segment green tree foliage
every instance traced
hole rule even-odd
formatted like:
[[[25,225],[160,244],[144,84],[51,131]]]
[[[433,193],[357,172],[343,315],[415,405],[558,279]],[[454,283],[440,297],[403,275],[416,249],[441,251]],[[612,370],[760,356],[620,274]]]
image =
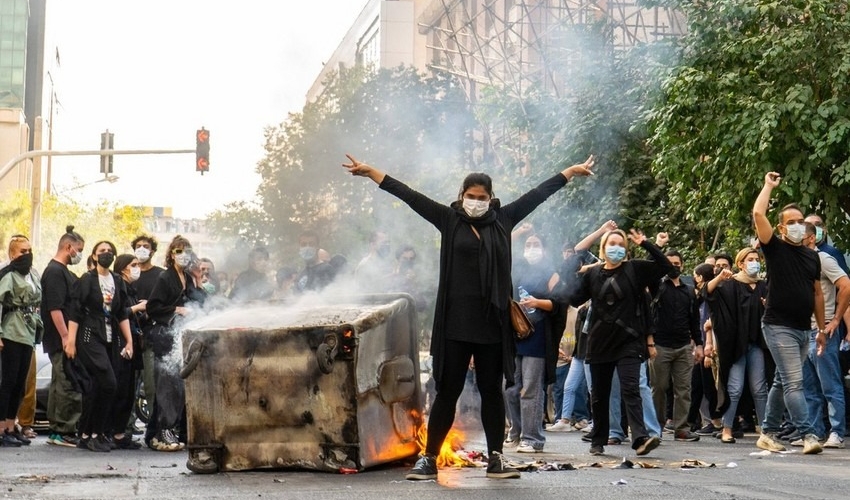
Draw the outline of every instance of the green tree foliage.
[[[750,219],[752,205],[767,171],[779,171],[784,179],[774,198],[777,206],[796,201],[807,210],[823,214],[834,238],[846,248],[850,240],[850,190],[850,149],[850,10],[845,0],[672,0],[657,2],[676,7],[687,14],[689,33],[674,43],[676,55],[659,74],[660,91],[646,112],[651,131],[650,144],[657,151],[652,172],[669,182],[670,203],[681,208],[688,220],[702,227],[720,226],[727,237],[730,250],[738,249],[752,233]]]
[[[366,68],[343,69],[325,82],[325,89],[315,102],[307,103],[301,113],[291,113],[285,122],[266,131],[266,156],[257,164],[262,180],[258,192],[262,199],[262,210],[268,214],[270,240],[293,249],[299,233],[306,229],[318,232],[323,248],[355,258],[347,250],[353,244],[360,246],[370,231],[379,229],[396,234],[395,243],[406,241],[433,246],[436,233],[426,229],[428,225],[390,195],[380,193],[374,184],[363,178],[352,178],[341,166],[347,153],[379,168],[439,201],[448,202],[457,197],[457,188],[468,167],[473,147],[471,132],[474,121],[462,91],[449,79],[438,76],[424,77],[411,68],[373,70]]]
[[[63,196],[45,194],[42,203],[40,222],[39,244],[33,250],[37,269],[41,270],[54,255],[60,238],[64,233],[67,225],[75,225],[75,231],[81,234],[86,240],[85,254],[88,255],[96,241],[107,240],[113,242],[120,253],[131,252],[130,243],[134,237],[144,231],[142,212],[140,208],[120,205],[104,201],[92,205],[82,204]],[[0,202],[0,237],[2,237],[2,257],[0,261],[4,260],[9,237],[13,234],[23,234],[33,239],[30,229],[31,217],[31,204],[28,191],[19,189],[10,197]],[[76,271],[84,270],[84,262]]]

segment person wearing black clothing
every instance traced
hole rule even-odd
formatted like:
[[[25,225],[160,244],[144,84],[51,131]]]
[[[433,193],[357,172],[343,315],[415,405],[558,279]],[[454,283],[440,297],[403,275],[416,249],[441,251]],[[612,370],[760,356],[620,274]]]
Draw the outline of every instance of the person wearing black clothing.
[[[654,355],[655,344],[647,333],[651,329],[645,288],[656,283],[673,268],[666,256],[642,234],[632,229],[629,237],[633,244],[642,246],[654,260],[625,260],[628,253],[628,241],[624,231],[617,229],[603,235],[600,247],[604,264],[591,268],[582,274],[578,290],[571,294],[570,302],[576,307],[592,299],[591,325],[588,336],[586,363],[590,365],[591,381],[591,403],[594,425],[591,435],[590,454],[599,455],[604,454],[604,444],[608,443],[610,394],[613,374],[616,368],[632,436],[632,447],[638,455],[645,455],[658,446],[660,439],[655,436],[648,436],[643,419],[643,409],[640,391],[640,376],[641,364],[648,354]]]
[[[833,332],[825,323],[824,296],[820,285],[821,265],[818,253],[802,244],[806,229],[802,212],[797,205],[787,205],[780,210],[777,228],[781,238],[777,237],[766,215],[772,191],[780,184],[780,175],[774,171],[765,175],[764,185],[754,204],[753,217],[759,242],[766,262],[768,283],[767,302],[762,322],[763,335],[776,366],[774,382],[769,391],[762,431],[756,446],[769,451],[782,451],[786,448],[776,438],[786,407],[792,424],[803,437],[803,454],[821,454],[822,447],[811,426],[803,386],[803,362],[809,348],[812,314],[814,314],[817,331],[815,342],[819,352],[825,347],[827,335]]]
[[[131,285],[140,276],[140,269],[137,257],[131,254],[123,254],[116,257],[113,269],[115,274],[121,277],[124,283],[122,290],[126,294],[123,301],[125,312],[130,324],[130,330],[132,335],[133,351],[136,355],[130,360],[120,355],[125,345],[122,337],[118,337],[113,343],[112,356],[113,370],[116,377],[116,394],[110,424],[111,437],[117,448],[128,449],[139,449],[142,444],[132,439],[131,417],[133,410],[136,393],[136,372],[142,369],[142,360],[140,354],[141,330],[139,324],[139,318],[145,310],[145,303],[139,301],[134,290]],[[130,426],[130,432],[126,432]]]
[[[233,285],[229,298],[238,301],[266,300],[271,299],[274,292],[274,288],[266,274],[269,260],[269,254],[265,247],[257,247],[250,251],[248,256],[249,264],[249,268],[238,275]]]
[[[676,250],[668,250],[665,254],[673,268],[661,281],[650,286],[650,291],[653,297],[655,326],[654,341],[657,353],[656,357],[649,362],[649,373],[654,405],[661,427],[665,424],[668,389],[672,381],[673,397],[673,424],[675,441],[696,441],[700,439],[699,435],[691,431],[687,418],[691,402],[691,381],[694,364],[702,362],[702,340],[699,325],[699,310],[694,290],[680,280],[682,265],[682,257]]]
[[[81,414],[82,400],[80,393],[76,391],[65,369],[67,361],[62,346],[67,342],[68,332],[67,328],[71,306],[71,291],[78,278],[68,270],[68,264],[75,265],[82,261],[84,246],[84,239],[74,231],[74,226],[67,226],[65,234],[60,238],[56,254],[46,267],[41,277],[42,299],[40,311],[45,330],[43,338],[43,351],[50,356],[52,368],[48,400],[47,416],[49,423],[48,444],[75,448],[77,444],[77,425]]]
[[[704,290],[708,282],[715,277],[713,264],[703,263],[695,267],[693,274],[700,317],[699,322],[704,351],[703,362],[695,364],[692,373],[692,380],[691,405],[687,421],[700,426],[696,433],[700,435],[712,436],[722,430],[722,412],[718,407],[718,393],[715,383],[712,368],[713,361],[712,357],[713,349],[711,333],[711,326],[708,301],[706,300]],[[701,407],[704,398],[708,405],[708,423],[702,425]]]
[[[97,452],[110,452],[111,446],[106,434],[111,426],[111,410],[116,390],[116,378],[112,366],[112,348],[120,333],[125,342],[120,355],[125,359],[133,359],[133,347],[125,303],[126,296],[123,280],[108,269],[114,261],[116,250],[113,243],[106,241],[95,244],[92,255],[97,262],[96,268],[84,274],[76,284],[72,293],[71,312],[68,330],[68,342],[64,345],[66,355],[70,360],[78,356],[91,381],[90,386],[84,388],[82,411],[79,424],[80,440],[78,446]]]
[[[146,341],[150,344],[154,354],[154,368],[156,389],[154,410],[146,431],[145,439],[149,447],[157,451],[181,451],[185,446],[174,434],[174,430],[185,424],[183,417],[185,413],[185,397],[183,380],[180,378],[176,363],[170,360],[175,344],[179,341],[177,329],[173,326],[176,319],[190,315],[193,311],[191,303],[203,305],[206,296],[187,269],[192,262],[191,243],[179,234],[170,243],[166,257],[167,269],[159,276],[146,305],[146,311],[153,325],[151,332]]]
[[[487,476],[493,478],[519,477],[518,471],[508,466],[501,453],[504,434],[505,408],[501,384],[504,377],[513,386],[515,342],[508,311],[512,288],[510,274],[511,262],[510,235],[513,227],[574,176],[591,175],[592,155],[585,163],[571,166],[504,207],[493,197],[492,180],[485,174],[470,174],[464,181],[457,200],[448,206],[432,200],[379,170],[348,156],[351,163],[343,165],[351,174],[368,177],[382,189],[399,198],[441,232],[440,272],[431,347],[433,371],[437,394],[429,417],[426,450],[405,478],[412,480],[437,478],[436,456],[454,421],[456,403],[463,388],[470,360],[474,356],[478,386],[482,401],[481,416],[487,441],[489,460]]]
[[[153,265],[153,258],[158,249],[158,242],[154,237],[143,234],[132,240],[131,246],[139,263],[140,275],[130,286],[134,291],[140,303],[145,303],[150,295],[159,276],[164,269],[158,266]],[[154,410],[155,390],[155,379],[153,371],[154,363],[154,355],[149,345],[146,342],[143,351],[137,354],[141,359],[143,366],[141,375],[148,408],[151,414]],[[144,311],[138,318],[143,337],[149,335],[152,326],[147,315]]]

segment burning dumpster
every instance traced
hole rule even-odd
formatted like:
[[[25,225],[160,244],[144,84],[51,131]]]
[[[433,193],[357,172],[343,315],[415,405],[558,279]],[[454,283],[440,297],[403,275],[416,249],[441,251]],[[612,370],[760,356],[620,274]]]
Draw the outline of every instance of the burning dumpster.
[[[271,304],[221,312],[187,326],[182,335],[188,433],[189,469],[202,473],[263,468],[299,468],[326,471],[354,471],[411,456],[419,451],[415,436],[421,423],[418,354],[414,301],[407,295],[381,295],[305,309]]]

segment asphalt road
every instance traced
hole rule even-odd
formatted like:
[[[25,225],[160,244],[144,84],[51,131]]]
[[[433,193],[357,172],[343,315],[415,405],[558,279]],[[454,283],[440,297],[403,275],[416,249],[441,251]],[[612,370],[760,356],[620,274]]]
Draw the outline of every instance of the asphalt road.
[[[506,452],[507,457],[526,462],[537,460],[572,464],[577,470],[523,472],[520,480],[487,480],[483,468],[440,469],[438,481],[410,482],[403,478],[410,463],[396,463],[350,475],[300,471],[256,471],[199,476],[185,469],[186,452],[166,453],[148,450],[116,451],[106,454],[48,445],[42,435],[29,447],[0,449],[0,498],[276,498],[370,500],[389,498],[413,498],[420,500],[451,498],[497,499],[501,498],[662,499],[847,499],[850,495],[850,450],[827,450],[818,456],[806,456],[798,452],[754,456],[756,435],[752,434],[729,446],[709,437],[694,443],[674,442],[668,434],[660,448],[640,460],[658,468],[614,469],[625,458],[638,462],[628,445],[606,447],[606,456],[594,457],[588,454],[588,444],[580,441],[580,432],[549,434],[544,453],[529,455]],[[475,431],[464,447],[471,450],[484,450],[482,435]],[[699,460],[715,467],[681,468],[685,460]],[[588,467],[592,462],[602,462],[600,467]]]

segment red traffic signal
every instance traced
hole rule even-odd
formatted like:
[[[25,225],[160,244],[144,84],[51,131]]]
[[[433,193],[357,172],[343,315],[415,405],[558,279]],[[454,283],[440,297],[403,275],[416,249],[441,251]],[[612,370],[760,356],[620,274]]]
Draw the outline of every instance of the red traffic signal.
[[[196,171],[203,173],[209,171],[209,150],[210,152],[209,138],[210,132],[202,127],[202,128],[196,131]]]

